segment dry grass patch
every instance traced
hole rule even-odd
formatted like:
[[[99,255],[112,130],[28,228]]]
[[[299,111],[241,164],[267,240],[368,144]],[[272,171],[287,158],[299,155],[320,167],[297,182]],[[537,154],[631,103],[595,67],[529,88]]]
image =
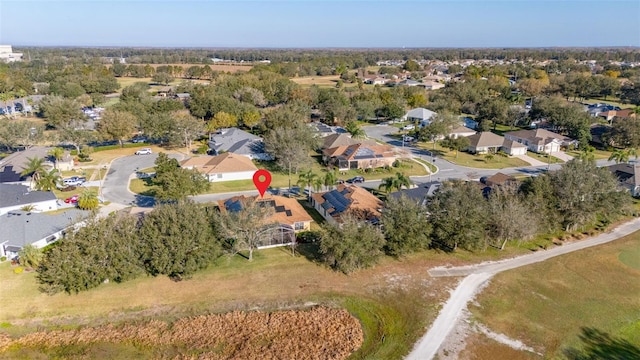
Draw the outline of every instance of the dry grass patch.
[[[94,328],[89,327],[80,329],[31,333],[15,340],[0,337],[0,348],[9,354],[28,350],[40,352],[44,355],[50,354],[65,355],[73,352],[76,348],[88,345],[109,343],[116,344],[133,344],[148,351],[148,355],[154,358],[158,356],[187,359],[196,354],[207,359],[344,359],[361,346],[363,339],[363,334],[358,321],[345,310],[322,307],[317,307],[307,311],[298,311],[292,310],[272,313],[256,311],[250,312],[236,311],[224,314],[214,314],[183,318],[171,324],[163,321],[154,320],[138,324],[128,324],[121,326],[108,325]]]
[[[504,344],[502,344],[479,333],[475,333],[466,338],[466,347],[459,355],[459,360],[529,360],[540,359],[540,357],[529,352],[516,350]]]

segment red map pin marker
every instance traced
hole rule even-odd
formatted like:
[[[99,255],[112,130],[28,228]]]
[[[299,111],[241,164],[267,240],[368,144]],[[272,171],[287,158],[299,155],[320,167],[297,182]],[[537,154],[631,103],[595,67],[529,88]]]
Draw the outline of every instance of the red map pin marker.
[[[253,181],[255,186],[258,190],[262,198],[265,192],[269,186],[271,182],[272,177],[269,171],[263,169],[259,169],[254,173],[253,177]]]

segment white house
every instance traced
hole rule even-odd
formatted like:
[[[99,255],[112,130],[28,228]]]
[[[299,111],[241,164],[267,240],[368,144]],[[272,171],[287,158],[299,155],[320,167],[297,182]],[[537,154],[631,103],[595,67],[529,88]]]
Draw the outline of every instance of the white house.
[[[431,120],[437,113],[427,109],[423,108],[416,108],[407,112],[401,119],[405,121],[418,122],[421,126],[425,126],[429,124]]]
[[[89,213],[76,209],[71,210],[53,215],[15,210],[0,216],[0,226],[3,230],[0,233],[0,257],[5,256],[10,259],[14,258],[23,247],[30,244],[38,248],[44,247],[64,237],[67,231],[78,228],[84,225],[84,221],[88,216]]]
[[[194,169],[201,173],[211,182],[219,182],[237,180],[247,180],[252,179],[254,174],[258,169],[248,157],[243,156],[228,152],[217,156],[200,156],[190,158],[181,162],[180,166],[187,169]]]
[[[34,211],[52,211],[58,209],[57,198],[53,192],[35,191],[32,190],[27,186],[19,184],[4,184],[0,183],[0,216],[13,210],[17,210],[27,206],[32,206]]]
[[[504,133],[506,139],[526,145],[529,150],[538,153],[551,153],[560,151],[561,146],[567,146],[575,142],[574,140],[565,136],[543,129],[534,129],[530,130],[522,130]]]

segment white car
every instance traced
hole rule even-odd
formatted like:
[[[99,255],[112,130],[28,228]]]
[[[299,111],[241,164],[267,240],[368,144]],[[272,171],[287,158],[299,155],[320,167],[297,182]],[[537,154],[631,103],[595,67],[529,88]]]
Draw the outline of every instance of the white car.
[[[135,155],[147,155],[152,154],[152,150],[149,148],[143,148],[135,152]]]
[[[401,129],[406,130],[411,130],[415,129],[415,126],[411,124],[407,125],[406,125]]]

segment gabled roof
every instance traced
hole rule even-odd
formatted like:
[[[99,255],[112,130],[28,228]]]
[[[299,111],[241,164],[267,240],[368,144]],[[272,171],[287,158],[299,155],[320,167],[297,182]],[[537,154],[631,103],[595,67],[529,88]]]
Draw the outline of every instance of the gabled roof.
[[[391,157],[395,156],[391,146],[385,145],[371,145],[364,143],[358,143],[347,146],[340,146],[333,148],[326,149],[322,152],[325,156],[334,157],[341,157],[347,160],[352,160],[375,159]]]
[[[368,212],[373,217],[379,217],[381,209],[383,205],[382,201],[363,188],[352,184],[351,185],[339,184],[336,189],[327,192],[311,194],[314,199],[322,208],[326,210],[328,214],[337,220],[344,213],[351,210],[360,210]]]
[[[229,211],[234,212],[242,210],[242,203],[248,199],[253,199],[263,206],[274,207],[274,214],[267,219],[267,222],[276,222],[283,224],[292,225],[297,222],[305,222],[314,221],[311,217],[295,198],[291,198],[273,195],[265,193],[264,197],[260,198],[253,196],[249,197],[242,195],[223,200],[218,200],[218,206],[222,212]]]
[[[73,209],[52,215],[44,213],[27,212],[15,210],[0,216],[0,228],[4,229],[0,233],[0,244],[6,242],[5,246],[12,251],[17,251],[26,245],[31,244],[67,228],[83,220],[89,216],[89,212],[82,211],[78,209]]]
[[[438,114],[430,110],[423,108],[416,108],[407,112],[405,116],[407,118],[415,118],[423,120],[428,120],[432,118],[434,116]]]
[[[513,182],[517,180],[512,176],[504,174],[504,173],[499,172],[491,176],[486,179],[486,184],[489,185],[499,185],[499,186],[512,182]]]
[[[501,136],[495,134],[491,132],[480,132],[475,134],[468,137],[470,142],[470,146],[475,148],[482,147],[499,147],[503,145],[505,139]]]
[[[406,197],[415,201],[420,204],[425,205],[427,198],[433,197],[442,184],[443,183],[437,182],[430,182],[428,183],[424,183],[417,187],[410,189],[403,189],[399,191],[391,193],[390,196],[394,198],[399,198],[402,196],[406,196]]]
[[[322,149],[328,149],[337,147],[342,146],[347,146],[358,143],[357,141],[347,134],[332,134],[324,138],[323,142]]]
[[[264,144],[261,138],[259,137],[237,128],[222,129],[219,133],[211,135],[209,145],[218,152],[223,151],[231,152],[242,155],[260,154],[265,153]]]
[[[640,185],[640,168],[640,164],[621,163],[613,165],[607,167],[613,174],[617,178],[620,183],[631,186],[635,187]]]
[[[25,169],[28,162],[28,158],[48,158],[48,151],[52,148],[40,146],[34,146],[21,151],[15,152],[0,160],[0,182],[12,182],[19,181],[23,177],[19,174]]]
[[[476,131],[472,129],[465,126],[460,125],[450,131],[450,134],[460,134],[471,133],[475,133]]]
[[[539,142],[544,141],[547,143],[552,139],[556,139],[562,141],[571,141],[572,139],[567,137],[550,131],[545,129],[537,128],[538,129],[524,130],[514,131],[505,133],[505,135],[509,135],[517,138],[529,140],[531,142]]]
[[[37,191],[31,191],[28,186],[17,184],[0,184],[0,208],[25,205],[44,201],[55,200],[56,196],[53,192]]]
[[[203,156],[193,157],[180,162],[181,167],[188,168],[192,168],[197,170],[201,173],[205,174],[216,173],[229,173],[251,171],[255,171],[258,169],[249,158],[229,152],[216,156]]]
[[[502,146],[505,148],[509,149],[518,148],[527,148],[527,146],[523,144],[516,141],[505,139]]]

